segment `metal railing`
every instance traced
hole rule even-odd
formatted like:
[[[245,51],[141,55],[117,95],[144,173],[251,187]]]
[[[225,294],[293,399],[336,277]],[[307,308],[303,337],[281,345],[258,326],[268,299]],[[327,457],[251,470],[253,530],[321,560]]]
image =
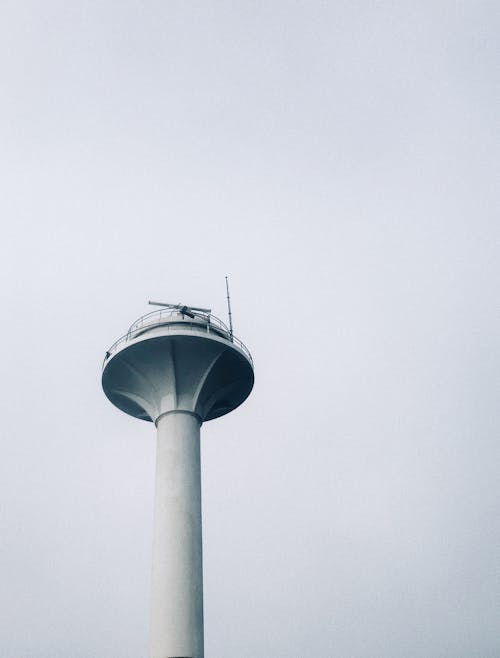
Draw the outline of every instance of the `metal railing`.
[[[109,359],[117,350],[124,343],[131,341],[145,332],[156,327],[162,327],[163,330],[171,331],[175,331],[179,329],[208,333],[212,333],[231,342],[244,352],[253,365],[253,361],[250,352],[243,342],[231,333],[228,327],[222,320],[211,314],[195,314],[195,318],[199,321],[189,321],[177,310],[173,311],[170,309],[163,309],[153,311],[137,319],[130,327],[126,334],[117,339],[107,351],[103,363],[103,367]]]

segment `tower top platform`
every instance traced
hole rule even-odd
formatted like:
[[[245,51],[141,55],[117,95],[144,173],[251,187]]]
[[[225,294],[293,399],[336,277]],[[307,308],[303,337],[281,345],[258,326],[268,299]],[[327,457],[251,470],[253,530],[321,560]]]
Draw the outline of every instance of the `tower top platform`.
[[[102,382],[104,392],[113,404],[126,413],[141,419],[156,422],[160,416],[177,410],[195,414],[201,422],[221,416],[231,411],[243,402],[252,390],[254,378],[252,357],[248,349],[220,319],[210,313],[192,313],[187,306],[175,309],[167,308],[153,311],[141,317],[130,326],[129,330],[108,349],[103,363]]]

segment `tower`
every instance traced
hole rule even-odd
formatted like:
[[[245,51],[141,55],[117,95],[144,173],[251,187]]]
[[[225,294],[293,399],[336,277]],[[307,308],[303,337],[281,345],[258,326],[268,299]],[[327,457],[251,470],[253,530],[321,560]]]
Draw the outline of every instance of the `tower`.
[[[154,423],[157,429],[157,444],[151,611],[151,658],[204,658],[203,632],[202,527],[201,519],[200,430],[202,423],[230,412],[242,403],[250,394],[254,380],[252,357],[248,350],[218,318],[208,309],[149,302],[162,307],[138,319],[107,351],[103,366],[102,383],[105,394],[114,405],[129,415]]]

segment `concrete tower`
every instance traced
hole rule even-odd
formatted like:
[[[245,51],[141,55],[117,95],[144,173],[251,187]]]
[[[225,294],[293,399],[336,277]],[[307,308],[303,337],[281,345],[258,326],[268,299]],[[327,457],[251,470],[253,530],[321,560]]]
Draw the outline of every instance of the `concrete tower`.
[[[154,423],[157,429],[157,448],[151,614],[151,658],[204,658],[203,622],[202,543],[200,462],[200,428],[202,423],[230,412],[242,403],[250,393],[254,382],[253,364],[249,351],[220,320],[211,315],[209,310],[177,305],[157,304],[165,307],[142,317],[133,324],[127,333],[109,348],[103,366],[102,383],[105,394],[114,405],[129,415]]]

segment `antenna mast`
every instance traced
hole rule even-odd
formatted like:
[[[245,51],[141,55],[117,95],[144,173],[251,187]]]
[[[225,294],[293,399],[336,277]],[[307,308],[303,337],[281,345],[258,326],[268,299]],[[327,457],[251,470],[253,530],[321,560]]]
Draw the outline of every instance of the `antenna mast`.
[[[226,283],[227,299],[228,310],[229,322],[230,333],[231,341],[233,338],[233,333],[232,316],[229,289],[228,278],[229,277],[225,276]]]

